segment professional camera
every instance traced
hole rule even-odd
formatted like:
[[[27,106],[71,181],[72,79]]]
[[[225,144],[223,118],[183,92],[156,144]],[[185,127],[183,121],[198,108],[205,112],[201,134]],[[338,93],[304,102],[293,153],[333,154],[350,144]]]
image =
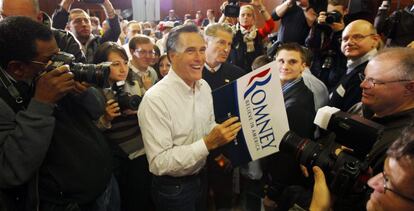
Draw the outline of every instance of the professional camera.
[[[134,111],[138,110],[139,104],[140,104],[142,99],[140,96],[136,95],[130,95],[129,93],[125,92],[123,88],[125,83],[124,81],[119,81],[113,85],[112,89],[115,93],[115,102],[116,100],[121,111],[123,111],[129,109]]]
[[[340,12],[336,11],[331,11],[333,12],[327,12],[326,14],[326,18],[325,20],[326,24],[340,23],[342,19],[342,14]]]
[[[225,7],[223,12],[226,17],[238,17],[239,15],[240,10],[240,6],[238,0],[228,0],[228,4]]]
[[[109,75],[110,71],[110,63],[106,62],[98,64],[90,64],[74,63],[75,57],[71,54],[63,52],[59,52],[51,57],[52,64],[47,67],[47,71],[49,71],[56,68],[66,64],[70,66],[70,70],[74,76],[74,80],[81,82],[85,82],[90,83],[102,88],[109,87],[108,80]]]
[[[366,183],[370,176],[368,169],[369,167],[368,162],[365,157],[375,141],[380,137],[384,128],[383,126],[371,121],[353,116],[337,110],[334,108],[329,111],[322,111],[318,118],[319,110],[314,123],[320,122],[323,127],[328,128],[337,135],[335,141],[324,146],[308,139],[301,138],[292,132],[287,132],[282,139],[279,147],[281,151],[294,155],[301,164],[307,167],[308,171],[315,165],[321,167],[327,176],[327,183],[332,193],[340,196],[355,193],[359,193],[363,191]],[[363,148],[354,148],[361,146]]]

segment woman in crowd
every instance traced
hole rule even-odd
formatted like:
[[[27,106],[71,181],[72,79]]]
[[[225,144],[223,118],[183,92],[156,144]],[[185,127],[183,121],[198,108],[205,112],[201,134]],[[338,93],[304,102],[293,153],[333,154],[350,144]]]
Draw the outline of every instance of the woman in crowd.
[[[102,91],[107,101],[106,110],[105,114],[99,120],[98,127],[103,128],[108,141],[113,150],[114,162],[114,173],[118,181],[121,197],[121,209],[126,211],[133,210],[153,210],[153,204],[150,195],[151,174],[149,173],[148,166],[136,112],[140,101],[140,96],[137,96],[138,92],[134,92],[134,83],[130,78],[128,63],[128,57],[124,49],[114,42],[106,42],[99,47],[94,57],[94,63],[111,62],[109,80],[111,87]],[[134,99],[136,107],[129,105],[131,99]]]
[[[156,64],[154,68],[156,71],[158,75],[159,80],[160,80],[168,74],[170,67],[171,66],[167,56],[165,53],[164,55],[160,56],[158,63]]]
[[[241,6],[238,20],[237,24],[233,26],[234,35],[233,39],[232,48],[230,55],[230,62],[235,65],[239,66],[247,72],[251,72],[251,66],[255,58],[263,54],[264,53],[263,40],[267,35],[271,33],[275,26],[275,24],[270,15],[267,11],[263,3],[263,0],[253,0],[250,5],[245,5]],[[257,28],[255,24],[256,24],[255,8],[256,7],[265,20],[265,24],[263,28]],[[224,20],[222,17],[220,20]]]

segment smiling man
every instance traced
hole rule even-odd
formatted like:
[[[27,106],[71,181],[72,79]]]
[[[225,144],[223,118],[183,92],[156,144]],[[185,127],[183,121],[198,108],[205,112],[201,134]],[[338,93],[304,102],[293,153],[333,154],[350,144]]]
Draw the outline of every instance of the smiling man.
[[[209,86],[202,78],[202,70],[205,60],[205,43],[196,25],[184,25],[171,30],[167,40],[167,54],[172,66],[168,75],[146,92],[139,108],[138,115],[149,165],[150,172],[154,174],[152,186],[152,194],[157,210],[206,210],[207,206],[206,178],[204,168],[207,156],[210,151],[235,139],[237,134],[241,127],[237,117],[233,117],[221,124],[217,125],[214,116],[211,90]]]
[[[374,27],[370,22],[363,20],[356,20],[346,26],[342,34],[341,51],[347,58],[347,69],[345,74],[339,81],[337,85],[333,88],[328,105],[331,106],[336,107],[346,112],[350,108],[361,100],[361,95],[362,91],[359,85],[361,81],[360,80],[358,74],[364,70],[369,60],[377,53],[376,49],[380,38]]]

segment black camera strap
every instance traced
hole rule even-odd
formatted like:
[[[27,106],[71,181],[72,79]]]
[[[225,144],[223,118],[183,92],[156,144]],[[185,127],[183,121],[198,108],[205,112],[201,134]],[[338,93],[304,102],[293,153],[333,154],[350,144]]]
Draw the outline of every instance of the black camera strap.
[[[0,67],[0,80],[1,84],[12,98],[14,99],[14,103],[15,103],[24,110],[25,108],[24,101],[19,92],[12,82],[11,81],[6,75],[3,68]]]

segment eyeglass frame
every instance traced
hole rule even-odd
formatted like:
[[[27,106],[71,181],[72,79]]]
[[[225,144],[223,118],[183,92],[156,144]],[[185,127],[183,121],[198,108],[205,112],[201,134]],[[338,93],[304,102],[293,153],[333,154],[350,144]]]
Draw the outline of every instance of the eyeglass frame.
[[[372,33],[367,35],[358,34],[354,34],[350,36],[346,39],[344,39],[344,37],[339,38],[339,41],[342,42],[346,42],[350,40],[351,39],[356,42],[359,42],[366,38],[377,34]]]
[[[393,83],[406,82],[413,81],[411,80],[400,80],[384,81],[377,81],[376,79],[370,78],[366,78],[365,74],[361,72],[362,73],[358,73],[359,78],[361,81],[361,83],[365,81],[369,84],[369,88],[374,88],[376,84],[380,84],[381,85]]]
[[[154,57],[156,54],[155,50],[149,51],[144,50],[140,49],[135,49],[134,52],[139,54],[141,56],[149,56]]]
[[[382,172],[381,172],[383,179],[383,190],[384,188],[383,194],[385,194],[387,190],[402,198],[403,199],[404,199],[412,203],[414,203],[414,198],[410,198],[410,197],[403,195],[405,194],[399,193],[399,192],[387,187],[387,183],[389,180],[389,179],[386,175],[384,171]]]

